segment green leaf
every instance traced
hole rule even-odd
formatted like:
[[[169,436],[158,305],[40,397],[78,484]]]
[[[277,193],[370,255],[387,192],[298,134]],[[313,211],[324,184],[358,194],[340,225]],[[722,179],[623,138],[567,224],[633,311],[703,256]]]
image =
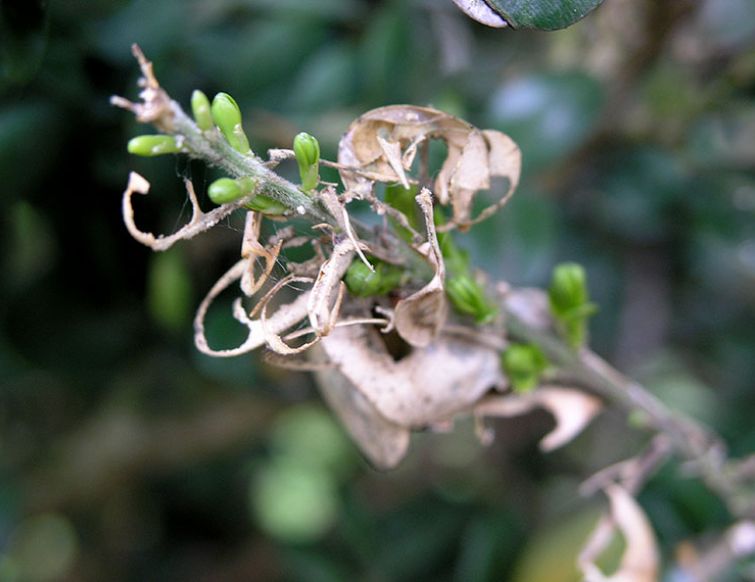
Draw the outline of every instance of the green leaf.
[[[192,111],[197,125],[202,131],[206,131],[212,129],[213,125],[213,120],[211,112],[211,106],[209,100],[205,94],[201,90],[196,90],[192,93],[191,102]]]
[[[580,20],[604,1],[602,0],[485,0],[489,5],[504,18],[512,28],[523,29],[555,30],[565,28]]]

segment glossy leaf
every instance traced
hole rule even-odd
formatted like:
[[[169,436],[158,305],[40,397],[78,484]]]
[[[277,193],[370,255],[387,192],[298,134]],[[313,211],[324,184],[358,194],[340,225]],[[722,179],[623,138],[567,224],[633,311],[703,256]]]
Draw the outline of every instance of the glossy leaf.
[[[601,0],[486,0],[492,9],[503,17],[511,28],[524,29],[555,30],[565,28],[580,20],[603,2]]]

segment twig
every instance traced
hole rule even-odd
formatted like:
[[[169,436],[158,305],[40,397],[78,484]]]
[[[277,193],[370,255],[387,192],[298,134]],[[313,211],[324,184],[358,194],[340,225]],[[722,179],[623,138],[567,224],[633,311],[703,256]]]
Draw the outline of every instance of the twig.
[[[146,59],[137,45],[133,45],[132,50],[139,63],[143,77],[140,84],[145,87],[141,94],[143,102],[133,103],[121,97],[111,97],[111,104],[130,110],[135,113],[139,121],[152,124],[162,131],[179,137],[182,150],[192,158],[199,159],[221,168],[233,177],[254,177],[260,185],[254,194],[263,194],[280,202],[296,213],[304,213],[321,222],[333,222],[332,218],[317,205],[314,199],[268,168],[263,161],[252,154],[243,154],[235,150],[223,137],[217,129],[202,131],[184,111],[178,103],[170,98],[157,82],[152,71],[152,63]]]
[[[719,437],[696,421],[677,411],[673,411],[640,384],[624,376],[594,353],[587,349],[575,351],[548,330],[541,329],[526,323],[508,309],[506,315],[506,326],[511,335],[540,346],[552,362],[572,373],[587,387],[630,411],[640,410],[645,416],[645,422],[648,427],[666,436],[677,454],[688,462],[693,471],[699,475],[709,488],[722,498],[733,515],[742,518],[755,517],[755,500],[750,492],[744,490],[736,476],[737,463],[727,460],[725,446]]]
[[[755,522],[743,520],[736,523],[720,534],[717,540],[706,547],[699,550],[694,547],[691,542],[685,542],[678,547],[677,556],[679,565],[691,582],[704,582],[721,579],[736,561],[745,559],[755,554]]]

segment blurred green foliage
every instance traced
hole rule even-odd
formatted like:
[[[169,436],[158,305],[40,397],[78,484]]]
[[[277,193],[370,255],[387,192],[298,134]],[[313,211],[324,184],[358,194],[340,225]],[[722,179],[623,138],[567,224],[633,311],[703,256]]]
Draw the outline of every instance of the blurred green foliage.
[[[736,455],[755,448],[753,381],[755,377],[755,58],[755,11],[748,0],[606,2],[581,22],[556,34],[486,29],[466,18],[451,2],[411,0],[70,0],[63,2],[4,0],[0,9],[0,269],[0,579],[44,580],[537,580],[531,556],[573,556],[576,533],[562,533],[593,510],[576,494],[577,482],[592,471],[635,452],[645,438],[618,422],[599,422],[565,451],[542,456],[534,445],[551,424],[543,413],[495,424],[498,440],[490,449],[480,449],[467,423],[448,435],[418,435],[409,459],[396,471],[381,475],[366,466],[324,410],[308,376],[275,368],[258,356],[216,361],[196,353],[192,344],[192,308],[237,255],[241,224],[229,220],[224,228],[163,255],[153,255],[129,237],[120,220],[120,193],[132,168],[151,180],[153,195],[137,202],[137,220],[146,231],[169,232],[189,218],[181,178],[193,177],[203,206],[210,207],[205,188],[219,175],[197,163],[128,156],[125,143],[146,130],[107,102],[112,93],[134,98],[138,73],[128,47],[136,41],[153,61],[162,84],[188,108],[193,89],[236,97],[253,150],[288,146],[301,130],[318,137],[324,158],[334,159],[338,138],[352,119],[372,107],[395,103],[431,104],[512,135],[523,146],[525,173],[519,192],[500,214],[459,239],[474,265],[516,285],[546,285],[555,263],[574,260],[587,267],[591,296],[602,310],[591,322],[592,346],[673,404],[702,417],[727,438]],[[705,489],[670,466],[653,480],[642,497],[669,559],[679,541],[724,526],[727,514]],[[230,292],[207,316],[212,345],[231,345],[244,331],[230,318]],[[282,170],[298,181],[294,164]]]

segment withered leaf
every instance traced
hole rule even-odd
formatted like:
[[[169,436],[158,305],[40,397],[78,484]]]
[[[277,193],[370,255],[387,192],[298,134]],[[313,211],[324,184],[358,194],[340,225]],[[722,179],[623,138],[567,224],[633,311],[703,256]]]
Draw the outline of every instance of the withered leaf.
[[[409,446],[410,430],[386,419],[353,383],[337,368],[315,370],[315,377],[319,388],[325,400],[341,421],[359,448],[373,465],[381,470],[395,467],[405,456]],[[317,345],[309,354],[322,348]]]
[[[416,198],[425,218],[427,234],[427,241],[417,249],[433,267],[435,272],[430,282],[412,295],[399,301],[395,307],[394,324],[400,336],[415,347],[423,347],[429,345],[437,336],[446,320],[448,309],[444,290],[445,268],[435,229],[431,195],[425,188]]]
[[[446,159],[435,181],[434,190],[442,205],[452,204],[453,216],[447,227],[458,226],[464,228],[489,216],[506,202],[518,184],[521,168],[521,152],[514,142],[503,133],[492,130],[482,131],[460,119],[433,108],[402,105],[392,105],[372,110],[353,122],[339,144],[338,162],[347,197],[368,198],[372,190],[374,181],[409,183],[405,173],[409,170],[418,146],[431,139],[440,139],[446,142],[448,150]],[[472,202],[477,191],[490,188],[492,177],[508,178],[508,189],[496,203],[482,211],[478,217],[471,218]]]
[[[335,244],[333,251],[329,259],[322,264],[309,298],[308,307],[310,323],[315,333],[319,336],[327,335],[335,325],[344,291],[344,285],[341,280],[353,259],[355,252],[355,244],[348,237]]]
[[[496,350],[460,338],[442,337],[425,348],[417,348],[400,361],[394,361],[377,331],[366,327],[344,327],[335,330],[320,342],[331,363],[357,388],[385,419],[405,428],[420,428],[451,419],[457,413],[466,412],[490,389],[504,385]]]
[[[633,497],[621,486],[609,483],[605,488],[605,492],[609,499],[610,506],[608,515],[602,517],[579,556],[578,562],[587,582],[654,582],[658,580],[659,558],[656,539],[650,523],[642,509]],[[618,569],[614,574],[607,576],[598,568],[595,562],[608,545],[616,529],[623,535],[625,547]]]
[[[271,274],[283,244],[284,240],[279,240],[269,249],[263,246],[259,241],[260,231],[263,217],[261,213],[249,211],[246,216],[244,232],[242,242],[241,256],[248,262],[241,279],[241,288],[245,295],[252,296],[263,286]],[[264,266],[260,275],[255,275],[254,268],[258,258],[264,259]]]
[[[600,399],[575,389],[545,385],[529,393],[488,396],[475,407],[475,414],[480,417],[491,416],[509,417],[524,414],[538,407],[543,408],[553,416],[556,422],[556,427],[541,440],[540,446],[543,451],[551,451],[566,444],[576,437],[602,408]]]
[[[203,212],[200,207],[192,183],[188,180],[184,181],[192,210],[192,215],[190,221],[176,232],[170,235],[157,235],[139,230],[135,223],[132,199],[134,193],[147,195],[150,189],[150,183],[143,177],[135,172],[130,172],[126,190],[123,192],[122,205],[122,215],[128,231],[134,239],[156,251],[164,251],[180,240],[187,240],[213,227],[224,218],[240,207],[243,201],[238,201],[223,205],[207,213]]]
[[[245,341],[236,348],[219,350],[214,349],[209,346],[205,334],[204,321],[208,310],[215,298],[234,282],[240,279],[247,268],[247,259],[241,259],[218,280],[205,297],[197,310],[194,321],[195,339],[195,345],[200,352],[216,357],[231,357],[247,353],[266,344],[271,334],[281,334],[307,317],[307,306],[310,292],[303,292],[291,303],[279,306],[273,315],[263,321],[259,319],[252,319],[245,311],[239,298],[234,302],[233,311],[234,318],[248,327],[248,335]],[[269,293],[262,301],[264,306],[269,300]]]

